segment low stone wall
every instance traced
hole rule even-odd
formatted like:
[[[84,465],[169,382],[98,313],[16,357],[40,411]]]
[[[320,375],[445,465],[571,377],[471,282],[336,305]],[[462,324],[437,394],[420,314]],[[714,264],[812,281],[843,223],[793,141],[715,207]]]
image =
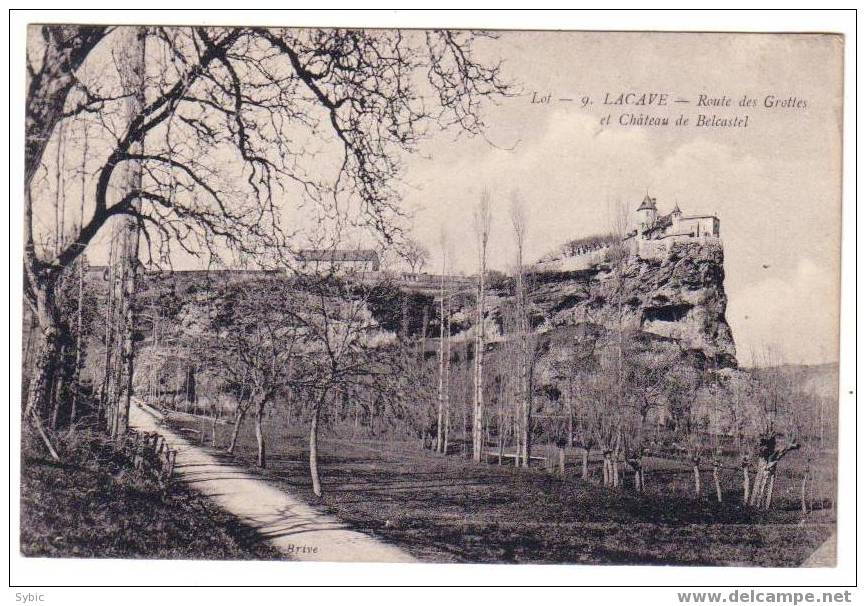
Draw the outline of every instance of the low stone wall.
[[[584,270],[599,264],[606,260],[610,247],[605,245],[583,253],[560,259],[538,263],[535,267],[536,272],[563,272]]]

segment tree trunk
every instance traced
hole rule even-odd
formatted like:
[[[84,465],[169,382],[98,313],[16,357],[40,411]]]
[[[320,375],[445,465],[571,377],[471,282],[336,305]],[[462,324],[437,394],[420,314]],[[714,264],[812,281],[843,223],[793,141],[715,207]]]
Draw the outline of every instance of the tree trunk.
[[[320,405],[316,405],[313,411],[310,427],[309,440],[309,464],[313,493],[318,497],[322,497],[322,492],[318,470],[317,458],[318,454],[317,447],[318,425],[320,410]]]
[[[447,455],[448,451],[449,442],[450,426],[450,406],[447,406],[445,412],[445,427],[442,452]]]
[[[105,313],[103,320],[105,328],[104,339],[105,346],[103,362],[103,378],[101,383],[98,401],[97,419],[105,421],[106,427],[110,428],[109,422],[110,412],[109,399],[113,370],[114,329],[115,297],[114,257],[115,253],[114,240],[111,240],[109,252],[109,261],[107,270],[108,288]],[[103,412],[106,417],[103,419]]]
[[[573,403],[572,398],[570,395],[568,398],[568,418],[567,429],[568,433],[567,442],[567,446],[572,449],[573,445],[574,424],[573,411]]]
[[[753,485],[750,504],[753,506],[760,506],[764,490],[766,479],[766,463],[763,459],[759,459]]]
[[[133,390],[133,382],[135,343],[135,301],[137,285],[138,256],[141,230],[137,221],[130,217],[123,217],[121,226],[123,241],[121,262],[124,266],[122,290],[123,295],[122,316],[123,329],[121,354],[122,366],[122,381],[119,385],[121,391],[117,402],[112,434],[116,439],[125,436],[128,430],[129,412]],[[132,120],[141,112],[145,102],[145,28],[135,28],[129,41],[128,55],[129,61],[121,66],[121,83],[128,96],[126,101],[128,114]],[[142,181],[142,168],[138,162],[126,163],[125,187],[129,191],[141,190]],[[131,148],[132,153],[144,154],[143,141],[138,141]]]
[[[588,463],[589,449],[584,448],[582,451],[582,480],[588,480],[589,475],[588,468]]]
[[[246,412],[246,408],[238,408],[235,418],[235,422],[232,433],[230,444],[227,451],[229,454],[233,454],[236,446],[238,437]]]
[[[520,416],[517,405],[515,403],[514,408],[513,422],[512,426],[516,444],[515,445],[515,467],[518,467],[521,463],[523,454],[522,439],[522,432],[520,422]]]
[[[81,387],[80,375],[82,358],[83,326],[84,273],[85,255],[81,254],[78,260],[78,281],[76,331],[74,380],[74,388],[70,411],[70,424],[75,422],[77,415],[77,407],[79,394]],[[85,120],[83,131],[83,142],[81,152],[81,186],[79,212],[80,227],[84,225],[84,211],[86,196],[87,160],[89,152],[89,137],[88,124]]]
[[[532,445],[531,424],[532,404],[530,394],[531,388],[527,387],[526,393],[524,395],[524,407],[523,438],[522,442],[523,452],[523,465],[526,469],[530,467]]]
[[[521,301],[519,313],[522,315],[519,319],[520,327],[519,378],[520,399],[521,405],[520,409],[521,419],[520,423],[521,433],[521,449],[520,456],[523,468],[529,468],[531,460],[531,427],[532,397],[531,380],[529,368],[529,349],[528,336],[524,316],[524,305]],[[522,286],[518,287],[522,294]],[[519,298],[523,295],[519,293]]]
[[[260,403],[257,407],[255,417],[255,430],[257,442],[257,465],[261,468],[266,468],[266,458],[265,441],[262,426],[262,419],[264,411],[264,403]]]
[[[34,355],[38,347],[38,342],[40,338],[37,333],[39,326],[35,312],[31,310],[29,317],[29,323],[24,338],[24,351],[22,357],[22,370],[30,373],[27,378],[32,380],[32,373],[34,366]]]
[[[76,419],[78,411],[78,399],[81,388],[81,378],[80,378],[82,358],[83,303],[84,273],[83,258],[79,262],[79,272],[77,312],[77,326],[75,350],[74,373],[74,392],[73,390],[70,411],[70,424],[74,423]]]
[[[766,500],[764,506],[764,510],[770,510],[771,506],[773,495],[775,479],[775,470],[769,472],[769,479],[767,489],[767,493]]]
[[[480,255],[477,312],[477,321],[474,357],[475,379],[475,386],[473,404],[473,460],[481,463],[482,453],[482,438],[484,409],[483,398],[483,382],[484,333],[485,285],[487,232],[482,235],[482,241]]]
[[[804,515],[808,513],[806,494],[806,490],[808,475],[807,471],[803,476],[801,483],[801,510]]]
[[[483,380],[483,350],[484,346],[481,325],[479,325],[476,341],[474,365],[475,369],[475,384],[473,406],[472,433],[473,443],[473,460],[481,463],[482,455],[483,413],[483,388],[482,384]],[[479,307],[479,315],[480,321],[483,321],[483,302]]]
[[[750,495],[750,480],[748,466],[743,465],[742,469],[743,475],[743,504],[748,506]]]
[[[721,503],[723,499],[722,494],[719,475],[719,465],[716,461],[713,464],[713,478],[718,502]]]
[[[482,460],[486,465],[488,461],[487,454],[490,442],[490,431],[489,427],[490,423],[490,417],[486,416],[484,419],[484,425],[483,436],[482,451],[483,455]]]
[[[28,398],[25,410],[25,415],[45,415],[51,408],[53,378],[55,373],[59,370],[62,341],[62,331],[59,319],[59,311],[56,306],[56,300],[54,296],[54,282],[47,279],[44,284],[31,284],[36,296],[36,312],[38,320],[38,336],[36,360],[29,385]]]
[[[361,406],[360,401],[360,397],[356,401],[354,412],[354,420],[352,434],[352,438],[355,439],[357,438],[357,434],[359,427],[359,414]]]
[[[29,385],[27,403],[25,409],[25,419],[30,419],[52,458],[58,462],[60,458],[42,424],[42,416],[51,406],[52,385],[54,373],[58,370],[62,337],[59,315],[54,297],[54,281],[46,276],[42,283],[35,283],[35,272],[29,271],[29,277],[35,297],[36,315],[38,319],[37,355]]]
[[[761,485],[762,469],[762,465],[760,461],[756,464],[756,469],[753,480],[748,504],[752,506],[756,505]]]
[[[439,364],[437,402],[437,434],[435,448],[437,452],[443,452],[444,435],[445,381],[445,329],[446,325],[445,320],[444,270],[444,267],[440,282],[440,320],[439,349]]]
[[[53,383],[51,389],[52,394],[51,397],[52,402],[49,423],[52,431],[57,430],[65,389],[64,375],[66,370],[65,365],[65,360],[67,353],[66,345],[62,343],[58,356],[58,364],[53,374]]]
[[[44,429],[41,418],[34,411],[30,416],[35,428],[40,436],[50,455],[54,461],[60,461],[60,457]]]
[[[696,498],[700,498],[701,494],[701,481],[699,465],[697,463],[693,463],[694,489]]]
[[[560,447],[559,450],[559,472],[560,476],[564,478],[566,476],[565,463],[565,452],[564,448]]]

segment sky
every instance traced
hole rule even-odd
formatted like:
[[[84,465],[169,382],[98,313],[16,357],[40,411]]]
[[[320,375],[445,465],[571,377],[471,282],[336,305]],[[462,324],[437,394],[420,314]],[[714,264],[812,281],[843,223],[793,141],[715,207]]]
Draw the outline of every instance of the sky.
[[[752,353],[771,347],[791,363],[816,363],[837,360],[841,211],[841,38],[829,36],[609,33],[532,33],[505,33],[483,50],[504,60],[503,72],[520,83],[524,94],[501,102],[487,113],[487,137],[468,139],[444,135],[428,141],[420,154],[408,160],[404,188],[406,205],[414,211],[414,235],[432,249],[432,267],[440,267],[440,230],[446,225],[455,271],[472,272],[476,262],[472,215],[483,188],[492,190],[494,213],[490,255],[494,267],[505,268],[515,260],[509,213],[512,191],[518,191],[528,210],[527,258],[535,259],[569,239],[604,232],[610,224],[611,207],[622,203],[635,210],[646,192],[657,199],[660,212],[668,212],[677,201],[685,214],[717,214],[725,251],[725,288],[730,301],[727,312],[741,364],[750,365]],[[617,126],[617,118],[624,111],[676,118],[682,112],[693,121],[697,113],[750,117],[747,128]],[[603,99],[629,92],[656,92],[691,101],[660,108],[603,106]],[[804,101],[806,107],[766,109],[762,106],[767,96]],[[732,107],[695,107],[700,95],[731,98]],[[744,95],[757,100],[759,108],[743,108],[736,106]],[[533,92],[537,100],[550,93],[550,103],[531,103]],[[582,109],[580,97],[590,95],[593,104]],[[612,126],[600,123],[611,112]]]

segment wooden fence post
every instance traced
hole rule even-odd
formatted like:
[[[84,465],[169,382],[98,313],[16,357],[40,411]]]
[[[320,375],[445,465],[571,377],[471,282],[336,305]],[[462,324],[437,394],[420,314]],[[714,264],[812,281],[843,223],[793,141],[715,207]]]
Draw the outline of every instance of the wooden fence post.
[[[176,461],[176,451],[172,450],[169,454],[168,472],[167,475],[168,479],[171,479],[175,465]]]
[[[134,469],[140,469],[141,465],[141,435],[139,432],[135,432],[134,436],[133,447],[133,454],[132,461]]]

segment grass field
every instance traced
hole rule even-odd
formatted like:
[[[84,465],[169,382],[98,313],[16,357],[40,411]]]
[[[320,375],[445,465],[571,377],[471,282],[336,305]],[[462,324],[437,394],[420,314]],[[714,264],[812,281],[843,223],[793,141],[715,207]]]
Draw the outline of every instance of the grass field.
[[[76,445],[77,456],[68,460],[83,461],[77,464],[58,464],[41,456],[38,449],[24,449],[22,460],[20,547],[22,555],[33,557],[134,558],[173,559],[278,559],[281,555],[202,496],[183,485],[173,485],[169,491],[163,491],[156,481],[140,472],[134,471],[111,450],[99,436],[87,433]]]
[[[361,530],[401,546],[422,560],[445,562],[497,562],[797,566],[830,535],[835,525],[831,510],[814,511],[805,519],[789,498],[781,495],[778,509],[767,513],[740,506],[734,477],[725,504],[710,499],[709,473],[704,499],[691,497],[689,469],[670,464],[649,473],[650,492],[638,496],[628,488],[610,489],[577,479],[578,468],[571,466],[564,480],[540,469],[522,470],[494,465],[476,465],[456,455],[446,457],[422,450],[414,443],[394,444],[323,436],[320,442],[320,468],[325,496],[320,500],[313,497],[308,473],[305,435],[272,418],[267,426],[269,468],[258,472],[264,479],[289,490]],[[255,442],[251,422],[241,432],[235,460],[254,468]],[[170,423],[177,429],[204,430],[210,443],[210,425],[189,417],[172,417]],[[218,424],[217,444],[227,445],[231,426]]]

